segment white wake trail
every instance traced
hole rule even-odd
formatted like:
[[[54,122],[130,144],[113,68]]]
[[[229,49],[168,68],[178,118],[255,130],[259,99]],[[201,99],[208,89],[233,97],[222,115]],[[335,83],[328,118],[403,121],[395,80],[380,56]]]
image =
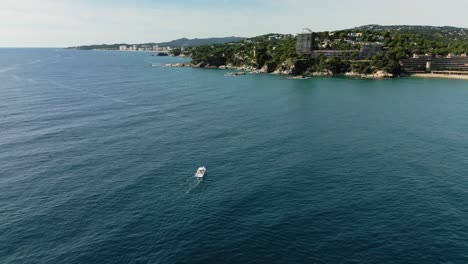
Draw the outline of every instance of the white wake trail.
[[[14,81],[21,82],[22,80],[22,78],[16,75],[12,75],[12,77],[16,80]]]
[[[42,61],[39,59],[35,59],[37,60],[34,60],[28,63],[26,63],[30,65],[39,63]]]
[[[190,193],[191,191],[195,189],[201,184],[203,180],[202,179],[194,178],[196,177],[191,177],[188,181],[188,191],[187,189],[186,194]]]
[[[85,91],[81,90],[71,86],[67,85],[54,81],[50,82],[55,86],[69,90],[71,90],[82,94],[89,95],[102,98],[113,101],[113,102],[118,103],[129,105],[135,105],[130,102],[120,99],[105,95],[93,92]]]
[[[12,65],[6,68],[0,69],[0,73],[3,73],[17,69],[18,65]]]

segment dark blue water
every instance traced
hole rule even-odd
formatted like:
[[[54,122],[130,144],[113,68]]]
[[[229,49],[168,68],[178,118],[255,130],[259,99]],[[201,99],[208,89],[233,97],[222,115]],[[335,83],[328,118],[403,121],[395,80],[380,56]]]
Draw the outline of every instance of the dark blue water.
[[[378,81],[326,78],[290,80],[268,75],[250,75],[238,77],[223,77],[223,71],[181,68],[146,67],[152,63],[156,65],[179,61],[175,58],[152,57],[147,53],[105,52],[44,49],[0,49],[0,263],[468,263],[468,82],[459,80],[405,79]],[[202,164],[208,168],[207,178],[202,183],[193,178],[194,171]]]

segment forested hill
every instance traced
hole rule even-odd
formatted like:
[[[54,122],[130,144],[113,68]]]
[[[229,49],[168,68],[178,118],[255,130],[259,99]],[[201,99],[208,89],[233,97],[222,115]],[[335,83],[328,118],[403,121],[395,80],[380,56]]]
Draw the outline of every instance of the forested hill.
[[[175,40],[169,42],[157,43],[156,45],[167,47],[168,46],[172,48],[179,47],[194,47],[203,45],[207,45],[222,44],[232,42],[240,41],[245,39],[246,38],[230,36],[232,37],[213,38],[209,38],[197,39],[199,38],[191,39],[183,38]]]
[[[169,47],[173,48],[184,47],[194,47],[198,46],[207,45],[221,44],[238,41],[244,40],[246,38],[230,36],[232,37],[210,38],[205,38],[197,39],[199,38],[191,39],[183,38],[167,42],[155,43],[146,43],[136,44],[137,48],[142,47],[151,47],[155,45],[159,45],[161,47]],[[83,50],[91,50],[95,49],[110,50],[118,50],[120,46],[125,45],[129,46],[135,44],[122,43],[118,43],[116,44],[104,44],[90,45],[71,47],[72,48]]]
[[[447,26],[441,26],[443,27],[435,26],[409,25],[380,25],[373,24],[357,27],[350,30],[358,30],[381,31],[390,31],[411,32],[417,34],[424,35],[425,37],[437,39],[439,38],[458,39],[468,39],[468,28],[462,28]]]

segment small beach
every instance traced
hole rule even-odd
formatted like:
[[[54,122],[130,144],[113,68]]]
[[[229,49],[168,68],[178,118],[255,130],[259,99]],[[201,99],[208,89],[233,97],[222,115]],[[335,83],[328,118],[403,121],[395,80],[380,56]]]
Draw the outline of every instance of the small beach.
[[[417,73],[419,74],[414,74],[410,75],[411,77],[428,78],[440,78],[451,79],[468,80],[468,75],[453,75],[441,74],[423,73]]]

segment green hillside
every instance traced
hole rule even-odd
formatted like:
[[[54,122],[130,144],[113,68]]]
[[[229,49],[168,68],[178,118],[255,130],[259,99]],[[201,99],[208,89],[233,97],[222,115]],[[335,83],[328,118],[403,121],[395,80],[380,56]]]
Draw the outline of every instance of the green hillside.
[[[382,70],[398,76],[402,71],[400,60],[414,55],[425,54],[432,56],[447,56],[450,52],[459,55],[468,52],[468,30],[464,28],[420,26],[389,26],[369,25],[356,28],[331,32],[318,32],[315,50],[358,50],[364,45],[380,43],[383,47],[383,52],[364,58],[351,57],[346,59],[330,58],[321,55],[315,57],[305,54],[296,54],[295,49],[296,38],[292,35],[270,34],[244,40],[239,42],[214,45],[206,45],[189,49],[194,64],[214,66],[232,65],[237,66],[247,66],[271,72],[287,68],[291,69],[291,74],[306,74],[310,72],[330,72],[334,74],[348,72],[353,72],[369,74]]]

